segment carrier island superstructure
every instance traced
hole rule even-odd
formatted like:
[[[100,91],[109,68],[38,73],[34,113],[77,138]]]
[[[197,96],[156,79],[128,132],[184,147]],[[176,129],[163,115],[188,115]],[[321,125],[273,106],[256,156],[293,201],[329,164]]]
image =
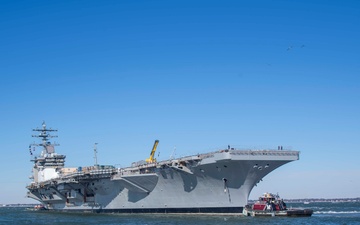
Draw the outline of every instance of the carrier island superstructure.
[[[125,168],[117,168],[113,166],[103,166],[99,165],[71,168],[65,167],[65,155],[55,153],[55,143],[50,142],[50,138],[57,137],[50,134],[58,130],[47,128],[44,122],[42,128],[32,129],[40,134],[32,136],[43,139],[41,143],[29,145],[30,153],[33,154],[33,146],[39,146],[43,149],[40,155],[31,159],[34,163],[33,168],[32,182],[27,187],[28,191],[27,196],[41,202],[46,209],[64,211],[116,212],[121,213],[242,213],[242,209],[246,204],[252,188],[266,175],[277,168],[289,162],[299,160],[299,151],[280,150],[239,150],[231,148],[222,149],[217,151],[162,161],[157,161],[154,157],[158,141],[155,142],[149,158]]]

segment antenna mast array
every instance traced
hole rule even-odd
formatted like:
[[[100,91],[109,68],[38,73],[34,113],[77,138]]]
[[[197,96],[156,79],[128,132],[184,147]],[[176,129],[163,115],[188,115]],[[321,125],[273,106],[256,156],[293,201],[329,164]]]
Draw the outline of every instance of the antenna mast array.
[[[56,146],[60,145],[55,143],[50,142],[50,138],[59,137],[56,135],[52,135],[49,133],[53,132],[57,132],[57,130],[55,129],[50,128],[46,128],[46,124],[44,120],[41,128],[32,129],[32,131],[39,132],[41,132],[37,135],[32,135],[32,137],[41,138],[42,142],[40,143],[34,143],[29,145],[30,154],[32,155],[31,145],[32,146],[42,146],[43,148],[42,152],[41,152],[40,156],[36,157],[35,156],[33,160],[30,160],[35,162],[36,167],[41,168],[62,168],[64,167],[65,159],[65,155],[57,154],[55,151],[55,146]]]
[[[95,163],[94,166],[98,166],[97,159],[97,144],[99,143],[95,143],[94,146],[94,159]]]
[[[46,124],[45,121],[43,121],[41,130],[40,128],[33,129],[33,131],[41,132],[40,133],[39,135],[32,135],[32,137],[42,138],[42,143],[37,144],[35,143],[29,145],[32,146],[41,146],[45,149],[43,149],[43,153],[54,153],[54,146],[59,146],[59,144],[49,142],[50,138],[54,138],[59,136],[55,135],[50,135],[50,132],[57,132],[58,130],[50,128],[46,128]]]

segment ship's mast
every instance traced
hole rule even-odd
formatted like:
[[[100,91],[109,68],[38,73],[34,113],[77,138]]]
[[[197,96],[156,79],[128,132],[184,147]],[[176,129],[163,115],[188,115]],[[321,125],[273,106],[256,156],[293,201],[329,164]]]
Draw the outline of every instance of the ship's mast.
[[[97,159],[97,144],[99,143],[95,143],[94,146],[94,159],[95,163],[94,166],[98,166]]]
[[[48,153],[47,154],[51,153],[55,153],[55,151],[54,146],[58,146],[59,144],[49,142],[50,138],[54,138],[59,136],[55,135],[51,135],[50,132],[57,132],[58,130],[50,128],[46,128],[46,124],[45,121],[43,121],[42,126],[42,128],[37,128],[32,130],[35,131],[40,132],[40,134],[38,135],[32,135],[32,137],[34,137],[41,138],[42,142],[42,143],[35,144],[37,143],[31,144],[31,146],[42,146],[43,148],[42,154]]]
[[[40,143],[36,143],[30,144],[30,148],[32,146],[40,146],[44,147],[39,157],[35,157],[33,161],[34,161],[36,169],[37,168],[60,168],[64,167],[65,157],[65,155],[62,155],[55,153],[55,146],[56,146],[60,145],[56,143],[52,143],[49,141],[51,138],[58,137],[57,135],[51,135],[51,132],[57,132],[57,129],[47,128],[45,122],[42,123],[42,128],[37,128],[32,131],[41,132],[37,135],[32,135],[32,137],[41,138],[42,142]]]

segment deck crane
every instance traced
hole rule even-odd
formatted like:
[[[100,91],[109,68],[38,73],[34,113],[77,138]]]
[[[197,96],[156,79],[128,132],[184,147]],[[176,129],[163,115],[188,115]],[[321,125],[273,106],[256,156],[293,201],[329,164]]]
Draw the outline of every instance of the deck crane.
[[[150,157],[145,160],[147,163],[152,163],[156,162],[156,158],[155,160],[154,155],[156,151],[157,146],[159,142],[159,140],[155,140],[155,142],[153,146],[152,150],[150,154]]]

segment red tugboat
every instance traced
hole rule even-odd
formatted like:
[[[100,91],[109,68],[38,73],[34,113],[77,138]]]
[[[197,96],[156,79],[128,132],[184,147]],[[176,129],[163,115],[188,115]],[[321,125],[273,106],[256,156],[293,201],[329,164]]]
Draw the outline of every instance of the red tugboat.
[[[313,214],[313,210],[309,209],[293,208],[288,209],[285,202],[280,198],[278,194],[277,195],[269,193],[265,193],[263,196],[259,197],[259,200],[257,201],[252,205],[246,205],[243,211],[244,216],[292,216],[301,217],[310,216]]]

